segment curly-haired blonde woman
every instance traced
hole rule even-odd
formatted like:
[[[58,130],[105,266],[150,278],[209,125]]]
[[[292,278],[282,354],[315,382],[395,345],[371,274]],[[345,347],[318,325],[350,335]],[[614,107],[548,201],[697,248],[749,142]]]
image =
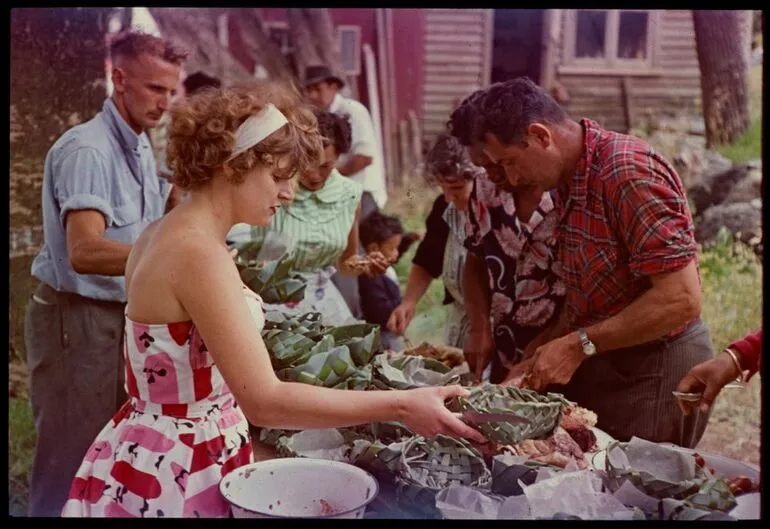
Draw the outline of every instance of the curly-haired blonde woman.
[[[483,439],[444,407],[445,399],[466,393],[460,386],[427,388],[408,391],[357,392],[355,400],[345,391],[277,380],[259,331],[264,322],[260,298],[244,286],[225,244],[226,234],[236,222],[267,226],[283,202],[293,199],[292,175],[320,164],[321,141],[312,113],[289,99],[282,101],[271,88],[257,90],[211,90],[196,95],[173,110],[167,157],[177,185],[190,192],[187,200],[144,231],[129,254],[126,270],[127,301],[125,334],[126,382],[129,400],[96,438],[79,468],[63,511],[64,516],[123,516],[210,517],[230,515],[228,506],[217,487],[224,474],[253,460],[248,423],[264,427],[296,429],[343,427],[369,422],[398,420],[422,435],[444,434],[469,437],[483,443]]]

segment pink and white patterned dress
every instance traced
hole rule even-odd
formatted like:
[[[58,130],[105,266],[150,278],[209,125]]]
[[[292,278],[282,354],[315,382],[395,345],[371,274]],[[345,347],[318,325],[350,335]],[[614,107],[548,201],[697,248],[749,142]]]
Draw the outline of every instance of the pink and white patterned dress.
[[[207,350],[192,321],[164,324],[145,324],[133,322],[127,316],[125,330],[126,389],[130,399],[103,429],[89,449],[75,477],[61,515],[75,517],[225,517],[230,515],[229,505],[219,492],[219,481],[229,471],[254,461],[248,423]],[[244,292],[259,331],[265,325],[261,298],[244,286]]]

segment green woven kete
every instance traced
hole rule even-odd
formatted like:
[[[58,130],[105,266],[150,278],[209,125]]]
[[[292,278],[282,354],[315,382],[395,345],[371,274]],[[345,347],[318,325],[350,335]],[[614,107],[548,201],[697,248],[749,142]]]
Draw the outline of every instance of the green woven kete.
[[[265,319],[264,331],[276,329],[302,334],[308,338],[313,339],[323,331],[321,320],[321,314],[317,312],[313,312],[294,317],[290,317],[279,311],[271,310],[267,310]]]
[[[456,412],[472,411],[482,413],[514,413],[530,420],[530,424],[503,422],[477,423],[470,424],[489,439],[499,444],[515,444],[525,439],[536,438],[550,434],[559,423],[564,409],[570,403],[562,396],[554,393],[542,394],[530,390],[485,383],[470,389],[470,397],[457,397],[450,402],[449,408]]]
[[[279,379],[298,382],[327,387],[332,387],[343,381],[356,371],[356,367],[346,346],[336,346],[330,350],[314,354],[304,363],[291,368],[282,369],[276,373]]]
[[[300,334],[276,329],[273,329],[262,333],[263,340],[270,354],[272,364],[274,369],[281,369],[304,362],[310,355],[311,350],[316,346],[316,342],[307,338]]]
[[[488,489],[492,483],[491,474],[479,452],[463,439],[439,435],[430,439],[419,436],[412,437],[402,443],[393,444],[379,451],[376,456],[394,473],[397,482],[437,491],[452,485],[464,485]]]
[[[298,302],[303,299],[307,282],[305,278],[292,270],[293,262],[287,253],[281,259],[264,263],[256,262],[257,247],[248,244],[240,247],[235,258],[235,262],[243,282],[252,290],[261,296],[266,303],[275,303]]]

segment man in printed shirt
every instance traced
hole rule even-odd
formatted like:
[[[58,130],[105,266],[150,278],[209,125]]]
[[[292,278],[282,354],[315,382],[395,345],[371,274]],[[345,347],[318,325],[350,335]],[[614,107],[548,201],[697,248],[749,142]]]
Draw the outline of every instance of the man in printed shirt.
[[[473,162],[487,171],[475,179],[467,211],[466,246],[469,250],[463,272],[463,288],[466,306],[474,309],[468,311],[470,328],[464,349],[470,365],[478,378],[491,359],[490,382],[498,383],[506,379],[509,371],[528,351],[530,342],[554,324],[560,313],[564,297],[564,284],[554,272],[556,247],[555,228],[558,222],[558,213],[555,209],[556,191],[545,191],[537,185],[514,186],[509,183],[501,166],[490,161],[479,144],[470,141],[475,120],[475,104],[482,92],[478,91],[465,99],[452,115],[449,124],[450,131],[468,150]]]
[[[668,442],[695,447],[708,422],[707,412],[684,417],[671,393],[690,368],[714,356],[708,331],[700,320],[701,296],[692,218],[681,181],[674,169],[643,140],[606,130],[590,119],[573,120],[548,94],[528,79],[520,78],[490,86],[477,100],[473,140],[480,143],[491,160],[502,165],[511,186],[536,185],[560,192],[557,207],[560,217],[558,232],[560,270],[566,286],[566,314],[553,329],[533,343],[538,347],[510,375],[523,375],[525,385],[540,390],[558,391],[598,414],[598,426],[620,441],[636,436],[655,442]]]
[[[124,389],[124,361],[122,343],[126,299],[124,273],[129,251],[144,227],[162,216],[169,196],[169,185],[157,176],[156,165],[146,131],[157,126],[179,84],[185,52],[154,36],[131,31],[118,35],[111,43],[113,93],[96,117],[65,132],[50,149],[45,162],[42,195],[44,246],[33,262],[31,273],[41,281],[26,308],[25,335],[32,407],[38,437],[30,479],[30,516],[59,516],[77,469],[94,438],[127,398]]]

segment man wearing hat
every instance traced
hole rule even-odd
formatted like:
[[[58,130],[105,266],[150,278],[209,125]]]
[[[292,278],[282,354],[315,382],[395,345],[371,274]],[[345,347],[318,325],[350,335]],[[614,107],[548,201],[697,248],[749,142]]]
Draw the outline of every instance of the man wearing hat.
[[[305,74],[305,87],[308,99],[319,109],[348,117],[352,128],[352,145],[350,152],[340,157],[337,168],[340,173],[357,181],[364,187],[361,206],[361,221],[373,210],[384,207],[387,201],[387,191],[381,153],[377,140],[372,119],[366,107],[358,101],[343,96],[339,91],[345,84],[343,80],[333,74],[328,66],[324,65],[307,66]]]

